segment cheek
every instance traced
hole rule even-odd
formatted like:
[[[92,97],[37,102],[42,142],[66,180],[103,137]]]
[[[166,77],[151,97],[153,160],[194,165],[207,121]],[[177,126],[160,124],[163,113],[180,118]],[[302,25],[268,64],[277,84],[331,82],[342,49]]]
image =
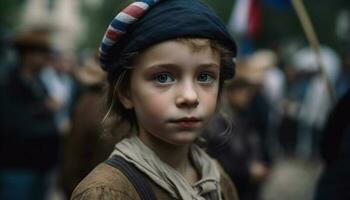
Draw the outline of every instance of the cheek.
[[[218,93],[217,91],[213,91],[213,92],[208,93],[204,95],[203,94],[202,102],[202,106],[206,115],[211,115],[215,112],[217,104],[218,98]]]
[[[141,97],[136,100],[135,109],[136,113],[138,117],[142,117],[142,120],[151,121],[151,122],[155,120],[160,118],[167,108],[169,108],[169,99],[162,95],[146,94],[140,93],[139,97]]]
[[[147,105],[144,106],[147,108],[144,108],[145,112],[148,114],[150,119],[159,117],[164,111],[168,106],[164,105],[164,104],[161,100],[157,99],[153,101],[149,101]]]

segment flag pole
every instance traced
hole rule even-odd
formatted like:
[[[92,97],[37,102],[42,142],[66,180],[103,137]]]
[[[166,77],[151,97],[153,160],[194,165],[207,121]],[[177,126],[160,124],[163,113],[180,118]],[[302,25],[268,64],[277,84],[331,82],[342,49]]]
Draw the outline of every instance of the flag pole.
[[[326,87],[330,97],[332,106],[335,103],[336,99],[335,92],[332,85],[330,80],[325,71],[321,56],[320,47],[319,41],[313,27],[310,19],[302,1],[303,0],[291,0],[294,8],[302,25],[304,32],[311,47],[315,53],[316,57],[316,61],[319,68],[322,76],[326,85]]]

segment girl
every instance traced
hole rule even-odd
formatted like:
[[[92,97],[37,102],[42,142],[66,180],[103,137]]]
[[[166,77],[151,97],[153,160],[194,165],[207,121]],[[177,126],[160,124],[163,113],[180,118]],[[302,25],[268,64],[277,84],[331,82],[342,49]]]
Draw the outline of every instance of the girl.
[[[236,53],[236,47],[234,42],[225,27],[212,10],[198,0],[143,0],[131,4],[115,17],[107,29],[100,48],[100,60],[102,68],[107,72],[109,83],[108,97],[110,110],[120,118],[115,124],[127,122],[133,131],[127,135],[121,133],[125,138],[117,143],[109,159],[95,168],[77,187],[72,195],[72,199],[165,199],[205,200],[237,199],[236,191],[232,183],[219,165],[194,143],[198,140],[199,134],[215,112],[224,80],[232,78],[234,74],[234,67],[233,58]]]

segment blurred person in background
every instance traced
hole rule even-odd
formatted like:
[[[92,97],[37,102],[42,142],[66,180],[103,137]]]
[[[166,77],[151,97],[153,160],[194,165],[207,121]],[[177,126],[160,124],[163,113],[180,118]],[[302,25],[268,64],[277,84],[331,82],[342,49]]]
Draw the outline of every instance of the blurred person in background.
[[[59,105],[58,109],[55,116],[55,123],[59,126],[65,127],[66,130],[65,133],[68,133],[70,126],[70,117],[73,103],[76,96],[76,84],[72,76],[72,72],[77,65],[75,61],[73,55],[65,55],[61,52],[56,52],[52,54],[50,64],[42,70],[41,69],[40,77],[46,88],[49,92],[49,96],[54,99]]]
[[[258,97],[259,93],[258,89],[264,74],[259,72],[255,73],[252,66],[246,65],[250,62],[244,64],[240,62],[237,68],[237,79],[226,85],[224,93],[224,98],[227,102],[227,107],[223,108],[223,116],[217,115],[210,124],[208,128],[204,131],[204,137],[207,142],[206,148],[209,154],[220,162],[223,167],[228,173],[236,185],[241,200],[255,200],[260,199],[260,186],[268,175],[269,167],[269,160],[266,154],[266,150],[263,144],[265,139],[260,129],[260,123],[265,124],[259,120],[259,108],[255,110],[254,98],[263,99],[262,95]]]
[[[350,88],[348,90],[342,98],[341,98],[333,109],[329,116],[322,135],[321,142],[321,155],[325,163],[325,167],[319,180],[315,196],[315,200],[327,200],[329,199],[346,200],[350,199],[350,128]]]
[[[302,48],[295,53],[291,59],[291,65],[289,69],[287,69],[288,85],[286,96],[284,103],[284,119],[281,125],[280,131],[282,140],[282,145],[286,146],[287,150],[291,155],[303,158],[308,158],[318,156],[319,141],[320,133],[325,121],[326,117],[332,106],[331,99],[324,79],[319,68],[315,53],[309,48]],[[323,64],[325,73],[330,80],[333,89],[339,76],[340,61],[336,52],[332,49],[322,45],[321,50],[322,65]],[[294,143],[290,141],[294,139]]]
[[[13,52],[11,48],[10,47],[10,35],[8,31],[0,25],[0,79],[3,79],[3,77],[6,71],[9,67],[13,67],[11,65],[11,63],[13,59]]]
[[[47,186],[49,185],[52,170],[57,164],[60,145],[60,139],[59,134],[63,131],[63,127],[58,127],[54,120],[54,116],[58,108],[58,104],[50,95],[40,78],[40,72],[48,63],[50,54],[52,47],[50,43],[50,31],[43,29],[37,29],[33,30],[28,30],[16,36],[13,42],[14,46],[18,53],[19,61],[17,67],[15,67],[6,74],[0,85],[1,96],[0,97],[0,128],[1,132],[0,159],[0,199],[20,199],[37,200],[44,199],[47,192]]]
[[[278,128],[280,125],[282,117],[282,103],[285,93],[286,79],[284,73],[279,67],[279,58],[277,53],[271,49],[257,49],[252,55],[248,57],[248,68],[244,69],[245,79],[252,83],[256,91],[254,96],[253,96],[250,108],[252,115],[257,115],[256,119],[254,119],[258,125],[256,126],[259,131],[262,142],[264,154],[266,159],[270,160],[274,157],[278,156],[279,152],[278,132]]]
[[[72,118],[72,125],[70,133],[66,138],[64,146],[64,150],[63,159],[61,165],[60,184],[64,192],[65,197],[68,199],[79,182],[98,164],[106,160],[112,151],[117,140],[113,135],[108,135],[103,133],[103,126],[101,122],[107,111],[103,106],[104,104],[104,90],[106,79],[106,75],[99,66],[96,56],[87,59],[84,65],[75,70],[74,75],[80,86],[81,93],[74,107]],[[115,129],[119,131],[121,129]]]
[[[39,76],[47,91],[49,96],[56,102],[57,106],[56,111],[54,115],[54,122],[57,127],[61,127],[62,130],[60,135],[62,142],[65,138],[70,133],[71,123],[71,118],[73,106],[76,100],[78,91],[77,86],[76,80],[72,77],[73,72],[77,65],[75,58],[73,54],[69,54],[62,51],[55,50],[51,55],[49,64],[41,70]],[[58,168],[52,175],[52,184],[49,191],[50,195],[60,194],[58,185]],[[59,161],[62,162],[62,152],[61,150]],[[51,195],[49,198],[53,198]]]
[[[350,88],[350,46],[349,49],[344,53],[342,55],[341,70],[340,68],[339,76],[336,82],[336,88],[335,86],[336,91],[336,94],[337,98],[341,98]]]

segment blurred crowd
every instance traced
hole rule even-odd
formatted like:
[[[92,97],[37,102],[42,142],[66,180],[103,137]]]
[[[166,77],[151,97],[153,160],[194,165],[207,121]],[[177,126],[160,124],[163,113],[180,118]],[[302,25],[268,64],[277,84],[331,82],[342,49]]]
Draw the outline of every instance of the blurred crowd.
[[[339,54],[330,47],[321,46],[322,70],[313,50],[307,47],[298,49],[286,58],[282,56],[278,50],[270,48],[256,50],[250,55],[238,57],[235,78],[226,84],[221,94],[224,98],[218,113],[203,132],[204,144],[207,151],[222,164],[235,183],[241,200],[278,199],[288,199],[284,190],[277,190],[284,185],[278,185],[273,189],[266,189],[272,176],[276,176],[276,163],[282,160],[322,161],[323,170],[321,175],[315,175],[315,189],[309,189],[315,199],[334,199],[332,195],[349,195],[350,154],[349,99],[350,77],[350,52]],[[96,165],[107,158],[118,138],[114,135],[105,134],[102,120],[107,112],[107,108],[102,107],[104,99],[105,74],[99,69],[96,51],[77,54],[69,53],[56,49],[50,41],[51,31],[43,28],[25,31],[1,41],[0,84],[0,144],[0,199],[67,199],[77,184]],[[328,77],[331,89],[326,84],[324,75]],[[122,132],[125,127],[119,127],[118,131]],[[274,195],[266,194],[270,190]],[[302,180],[307,177],[297,177]]]

